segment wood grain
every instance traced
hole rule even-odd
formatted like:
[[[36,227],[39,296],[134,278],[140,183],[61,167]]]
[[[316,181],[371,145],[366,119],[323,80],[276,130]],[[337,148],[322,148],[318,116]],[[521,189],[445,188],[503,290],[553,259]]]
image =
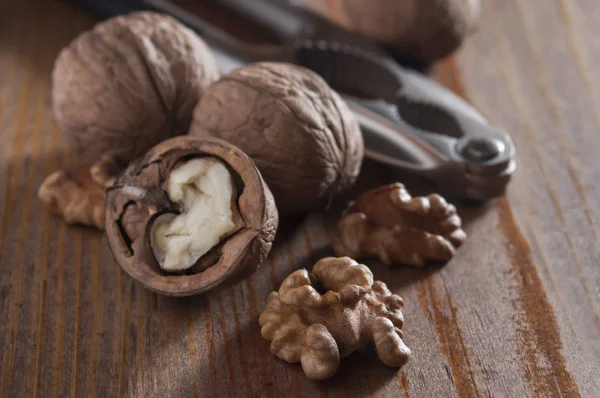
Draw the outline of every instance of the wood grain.
[[[594,42],[600,33],[600,4],[595,0],[487,0],[484,4],[481,27],[457,56],[437,66],[435,77],[478,106],[489,118],[512,133],[518,148],[519,168],[506,196],[484,206],[458,206],[470,237],[452,261],[444,267],[388,268],[369,261],[376,276],[406,300],[406,342],[415,354],[401,371],[385,367],[371,350],[345,359],[336,377],[320,383],[306,381],[299,365],[289,365],[271,355],[256,322],[268,294],[291,272],[329,254],[327,231],[345,201],[342,197],[329,212],[284,220],[272,255],[255,275],[231,288],[200,297],[176,299],[155,295],[133,281],[115,264],[102,234],[83,228],[69,227],[42,209],[35,190],[47,174],[75,159],[53,122],[50,106],[50,74],[56,53],[79,32],[93,26],[94,19],[62,2],[0,2],[0,397],[132,396],[137,397],[313,396],[492,397],[598,397],[600,360],[600,161],[600,81],[594,68],[600,63],[600,47]],[[360,181],[352,193],[400,178],[381,166],[366,161]]]

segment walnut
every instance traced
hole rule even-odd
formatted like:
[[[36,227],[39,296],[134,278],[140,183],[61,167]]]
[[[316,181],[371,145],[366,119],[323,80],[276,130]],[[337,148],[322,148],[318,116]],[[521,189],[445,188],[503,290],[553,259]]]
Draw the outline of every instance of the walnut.
[[[76,153],[95,159],[107,153],[117,156],[126,162],[133,160],[158,143],[170,137],[187,133],[191,122],[193,109],[199,100],[206,86],[218,78],[216,61],[206,45],[195,33],[169,16],[148,12],[138,12],[123,16],[119,16],[97,24],[92,30],[84,32],[60,52],[54,67],[52,100],[54,113],[59,126],[69,139]]]
[[[382,281],[373,281],[373,275],[369,268],[347,257],[335,258],[330,257],[319,260],[314,266],[311,275],[304,269],[293,272],[282,283],[278,292],[273,292],[269,295],[266,307],[259,319],[262,336],[271,342],[270,349],[273,354],[290,363],[300,362],[308,379],[319,380],[329,378],[337,371],[341,358],[374,343],[380,359],[389,366],[400,367],[407,362],[410,352],[402,340],[403,336],[402,328],[404,321],[402,310],[404,303],[400,296],[392,294]],[[322,288],[326,292],[322,294],[317,290]]]
[[[434,194],[424,197],[412,198],[401,183],[397,183],[380,187],[360,195],[345,215],[341,218],[333,229],[332,246],[337,256],[345,255],[359,258],[370,255],[376,255],[384,264],[399,263],[421,266],[428,260],[448,261],[454,255],[456,248],[462,244],[466,238],[466,234],[461,228],[461,221],[454,206],[448,203],[441,196]]]
[[[363,140],[357,121],[343,100],[316,74],[304,68],[289,64],[275,63],[258,63],[238,68],[211,85],[195,110],[190,135],[201,136],[209,132],[211,136],[222,138],[239,147],[253,159],[273,193],[280,214],[298,213],[350,187],[355,181],[360,170],[363,154]]]
[[[391,48],[404,59],[419,62],[430,62],[448,55],[457,49],[468,35],[475,29],[480,15],[480,0],[438,0],[434,1],[408,0],[336,0],[342,12],[330,13],[328,17],[348,28],[355,30],[380,43]]]
[[[197,294],[237,281],[253,272],[269,253],[278,223],[278,216],[271,193],[251,159],[236,147],[222,140],[180,136],[162,142],[131,164],[107,190],[106,229],[109,244],[116,260],[127,273],[150,289],[159,293],[176,296]]]
[[[112,184],[122,167],[112,156],[104,155],[100,160],[94,163],[86,163],[70,169],[56,171],[45,179],[38,191],[38,196],[42,203],[54,213],[62,215],[66,222],[70,224],[80,224],[95,227],[104,230],[104,218],[105,188]]]

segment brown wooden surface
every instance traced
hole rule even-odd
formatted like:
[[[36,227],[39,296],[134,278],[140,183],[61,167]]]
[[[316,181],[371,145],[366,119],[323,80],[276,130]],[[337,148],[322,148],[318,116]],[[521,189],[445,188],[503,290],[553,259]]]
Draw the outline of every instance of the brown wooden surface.
[[[53,61],[60,48],[95,20],[60,1],[0,1],[0,295],[0,397],[35,396],[136,396],[140,397],[245,396],[400,396],[404,397],[487,396],[597,397],[600,393],[600,105],[600,45],[600,3],[596,0],[485,0],[481,29],[455,58],[441,65],[436,73],[440,80],[473,102],[496,123],[511,131],[518,147],[519,168],[507,195],[484,208],[460,206],[470,238],[447,266],[424,269],[386,268],[369,261],[376,275],[406,300],[406,342],[413,351],[412,360],[400,371],[384,366],[372,351],[345,358],[337,376],[323,383],[307,382],[299,365],[289,365],[271,356],[256,321],[268,294],[289,272],[329,253],[326,230],[331,214],[312,214],[304,220],[286,220],[271,257],[253,277],[229,289],[201,297],[178,299],[157,296],[133,282],[115,263],[101,234],[87,229],[70,227],[41,208],[35,191],[48,172],[68,164],[73,159],[51,117],[49,78]],[[398,178],[380,166],[366,163],[361,188]]]

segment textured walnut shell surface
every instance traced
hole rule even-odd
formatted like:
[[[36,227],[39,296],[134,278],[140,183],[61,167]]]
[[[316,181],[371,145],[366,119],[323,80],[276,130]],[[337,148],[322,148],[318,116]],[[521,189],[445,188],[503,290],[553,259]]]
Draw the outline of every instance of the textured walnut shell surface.
[[[105,153],[114,154],[126,161],[133,160],[144,153],[154,145],[172,136],[186,134],[191,121],[193,109],[199,100],[206,86],[219,77],[216,62],[205,43],[192,31],[169,16],[150,12],[137,12],[124,16],[119,16],[98,24],[92,29],[81,34],[60,52],[55,64],[53,74],[53,108],[56,120],[78,154],[86,155],[94,159]]]
[[[183,136],[170,139],[159,144],[142,157],[132,163],[108,190],[106,210],[106,231],[110,247],[116,260],[127,273],[150,289],[159,293],[176,296],[199,294],[223,285],[233,283],[254,272],[269,252],[277,230],[278,216],[271,193],[251,159],[235,146],[221,140]],[[200,157],[209,157],[218,159],[228,166],[238,185],[237,205],[244,225],[241,229],[221,242],[215,249],[220,252],[216,264],[189,275],[165,274],[160,268],[151,248],[151,235],[154,221],[161,215],[178,210],[176,205],[171,202],[163,187],[171,171],[178,165],[187,160]]]
[[[354,183],[359,173],[363,156],[363,142],[358,123],[344,101],[319,76],[304,68],[288,64],[272,63],[257,63],[237,69],[212,84],[196,108],[190,134],[200,136],[208,132],[213,136],[224,139],[238,146],[253,159],[273,193],[280,214],[299,213],[349,187]]]
[[[346,26],[355,30],[378,42],[394,49],[398,54],[407,59],[419,62],[427,62],[447,56],[459,47],[467,36],[473,31],[479,18],[480,10],[480,0],[437,0],[433,1],[413,0],[340,0],[347,17]]]

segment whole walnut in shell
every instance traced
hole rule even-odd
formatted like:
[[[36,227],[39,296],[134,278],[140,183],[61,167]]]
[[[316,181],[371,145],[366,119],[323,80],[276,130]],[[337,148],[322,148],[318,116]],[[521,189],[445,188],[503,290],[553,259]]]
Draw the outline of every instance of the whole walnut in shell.
[[[270,349],[273,354],[290,363],[300,362],[308,379],[319,380],[331,377],[339,367],[340,359],[373,343],[380,358],[387,366],[401,367],[409,360],[410,351],[403,341],[402,327],[404,323],[402,309],[405,301],[399,296],[391,293],[383,282],[373,280],[373,274],[369,268],[347,257],[320,259],[315,265],[310,276],[305,269],[297,270],[285,278],[278,291],[269,295],[266,307],[259,319],[262,336],[271,342]]]
[[[200,136],[208,132],[213,136],[227,140],[240,148],[253,159],[274,195],[280,214],[298,213],[343,191],[354,183],[359,173],[363,156],[363,142],[358,123],[344,101],[319,76],[305,68],[283,63],[257,63],[236,69],[211,85],[196,108],[190,134]]]
[[[54,113],[59,126],[69,139],[76,153],[94,159],[104,154],[115,155],[125,162],[135,159],[156,144],[170,137],[187,133],[191,121],[193,109],[199,100],[206,86],[219,77],[216,62],[205,43],[192,31],[171,17],[151,12],[138,12],[123,16],[119,16],[97,24],[94,28],[81,34],[60,52],[54,67],[52,100]]]
[[[405,59],[420,62],[429,62],[447,56],[459,47],[467,36],[473,31],[478,21],[480,13],[480,0],[337,0],[343,13],[331,13],[327,16],[334,19],[346,27],[357,31],[374,40],[388,47]]]
[[[177,296],[197,294],[237,281],[253,272],[266,257],[270,250],[278,224],[278,214],[271,194],[251,159],[236,147],[222,140],[180,136],[164,141],[130,164],[107,191],[105,215],[106,232],[110,247],[116,260],[127,273],[150,289],[159,293]]]

